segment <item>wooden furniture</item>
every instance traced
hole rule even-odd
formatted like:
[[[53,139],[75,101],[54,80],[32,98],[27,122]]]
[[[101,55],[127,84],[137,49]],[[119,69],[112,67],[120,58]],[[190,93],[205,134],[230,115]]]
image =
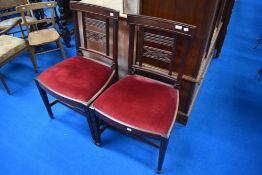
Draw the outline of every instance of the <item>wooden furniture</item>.
[[[16,6],[23,5],[27,4],[27,0],[0,0],[0,19],[0,30],[3,30],[7,28],[13,24],[16,20],[22,18],[14,15],[18,14],[20,13],[16,11]],[[27,13],[29,14],[25,16],[25,17],[29,23],[35,20],[34,16],[33,18],[30,12]],[[25,22],[22,22],[22,26],[24,23]],[[13,33],[15,33],[14,31]],[[20,30],[19,31],[20,33]]]
[[[0,68],[12,60],[17,56],[24,51],[29,48],[28,43],[24,38],[25,38],[24,33],[22,29],[21,24],[22,20],[20,19],[16,19],[16,20],[14,23],[4,30],[0,32]],[[7,35],[6,34],[12,29],[17,26],[18,24],[22,33],[23,39]],[[9,95],[10,93],[10,92],[0,72],[0,79],[6,90]],[[37,68],[34,61],[32,57],[30,57],[35,69]]]
[[[60,63],[50,68],[44,72],[38,77],[36,79],[36,83],[46,108],[51,118],[53,118],[53,114],[51,108],[54,105],[59,102],[85,116],[88,122],[93,139],[95,140],[89,114],[89,106],[111,83],[117,79],[118,75],[117,57],[118,49],[118,24],[119,12],[107,8],[75,2],[71,2],[71,8],[73,11],[75,24],[76,46],[78,56],[75,56]],[[53,96],[56,100],[52,102],[48,101],[47,93]],[[89,49],[94,44],[98,44],[102,46],[95,49]],[[90,53],[89,57],[83,57],[84,52]],[[84,45],[81,45],[80,38],[84,39]],[[82,22],[81,27],[78,21],[79,18]],[[112,37],[112,46],[109,42]],[[103,63],[105,60],[108,64]]]
[[[178,110],[179,97],[179,93],[178,89],[180,88],[186,60],[191,39],[195,33],[195,26],[190,25],[174,21],[144,16],[132,15],[128,15],[127,20],[130,29],[129,40],[129,72],[130,76],[125,77],[110,87],[94,101],[93,106],[95,113],[93,122],[97,142],[100,146],[101,139],[100,136],[103,129],[99,125],[99,119],[119,130],[139,138],[145,136],[160,140],[160,146],[147,140],[147,143],[150,143],[160,148],[157,173],[161,172],[163,162],[170,134],[174,124]],[[168,66],[168,71],[161,71],[160,69],[147,65],[149,61],[157,62]],[[175,69],[178,73],[175,75],[171,74]],[[134,44],[136,40],[140,44]],[[179,64],[176,67],[175,63]]]
[[[180,92],[180,99],[179,114],[177,120],[182,123],[186,124],[194,103],[207,70],[210,62],[213,56],[217,41],[221,35],[221,30],[225,14],[229,10],[224,10],[232,0],[200,0],[196,1],[192,0],[165,0],[165,4],[160,0],[141,0],[141,6],[140,13],[144,15],[159,17],[167,19],[176,20],[182,22],[189,23],[197,27],[196,37],[192,42],[192,46],[189,52],[189,58],[186,63],[185,75],[183,77],[182,87]],[[229,9],[232,9],[232,4]],[[222,32],[226,32],[225,30]]]
[[[223,0],[225,1],[221,1],[222,8],[220,8],[220,19],[222,23],[221,29],[218,36],[216,43],[215,50],[216,48],[216,53],[215,57],[218,58],[221,52],[224,42],[227,32],[228,24],[229,26],[230,19],[235,2],[235,0]]]
[[[224,40],[220,37],[225,35],[226,30],[220,30],[223,28],[227,29],[227,22],[224,22],[226,16],[229,20],[226,14],[232,10],[233,5],[227,5],[235,0],[215,0],[211,1],[207,0],[201,0],[197,1],[191,0],[165,0],[164,2],[160,0],[140,0],[137,10],[131,10],[133,11],[137,11],[142,15],[158,17],[182,22],[191,24],[197,27],[196,36],[192,42],[192,46],[189,51],[189,58],[187,59],[185,73],[182,79],[182,87],[180,91],[180,103],[177,121],[183,124],[187,123],[189,117],[200,88],[210,63],[214,54],[215,49],[223,45],[217,43]],[[127,41],[129,36],[128,27],[126,23],[126,14],[120,14],[119,27],[119,51],[118,55],[119,69],[120,76],[123,76],[127,74],[128,66],[128,46]],[[167,68],[163,65],[159,64],[155,65],[152,61],[147,63],[156,66],[162,66],[162,70]],[[94,3],[94,0],[85,0],[83,2]],[[106,3],[108,1],[102,1]],[[173,72],[174,75],[177,72]]]
[[[66,59],[66,55],[60,40],[60,36],[56,29],[55,21],[54,18],[54,14],[55,2],[43,2],[39,3],[35,3],[19,6],[15,9],[22,14],[22,18],[26,27],[26,29],[28,33],[28,40],[30,47],[30,51],[33,56],[35,64],[37,65],[36,60],[36,55],[55,51],[60,50],[64,59]],[[51,13],[51,17],[38,20],[34,20],[36,21],[30,23],[30,24],[49,23],[47,22],[52,23],[52,28],[33,31],[31,33],[29,26],[29,25],[25,16],[28,11],[33,10],[43,9],[46,8],[50,9]],[[47,44],[52,42],[56,42],[58,48],[36,53],[36,47],[42,45]]]
[[[71,35],[69,30],[67,26],[67,21],[70,17],[71,16],[71,12],[69,8],[69,4],[70,0],[56,0],[59,8],[58,8],[60,15],[61,27],[60,34],[64,41],[67,47],[71,47],[70,43],[71,39]]]

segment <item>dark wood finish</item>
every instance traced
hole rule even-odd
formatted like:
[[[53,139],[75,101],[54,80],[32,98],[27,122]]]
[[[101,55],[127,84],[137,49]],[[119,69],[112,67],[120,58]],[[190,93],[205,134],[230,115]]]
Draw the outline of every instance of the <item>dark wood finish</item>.
[[[101,89],[88,101],[81,101],[65,96],[54,91],[45,86],[41,81],[37,79],[35,80],[41,96],[46,107],[50,117],[53,118],[53,113],[51,107],[59,102],[60,103],[83,115],[87,120],[93,140],[95,140],[92,123],[90,116],[90,112],[89,107],[92,102],[118,77],[117,66],[117,54],[118,41],[117,43],[118,35],[118,24],[119,12],[110,9],[92,5],[84,4],[80,2],[70,2],[70,7],[73,13],[74,21],[74,26],[76,38],[76,45],[77,55],[83,56],[85,52],[95,55],[91,58],[99,61],[96,56],[101,56],[109,61],[109,67],[111,65],[112,73],[109,79]],[[106,28],[108,29],[112,24],[113,28],[113,34],[112,38],[113,41],[111,51],[112,49],[112,55],[108,54],[109,52],[105,51],[105,54],[99,50],[98,51],[93,48],[89,48],[92,42],[99,42],[105,38],[109,38],[105,40],[109,40],[111,34],[107,32],[103,33],[100,33],[93,28],[99,28],[100,32]],[[57,100],[53,102],[49,102],[47,97],[47,93],[52,96]],[[110,50],[108,41],[106,44],[106,50]],[[110,21],[107,25],[103,25],[106,21]],[[83,46],[81,42],[82,38],[84,41]]]
[[[193,1],[191,0],[166,0],[164,4],[161,0],[142,0],[142,5],[141,14],[143,15],[159,17],[178,21],[191,24],[197,26],[196,38],[192,42],[192,46],[189,52],[189,58],[186,64],[185,74],[191,76],[195,78],[197,77],[202,58],[205,54],[206,49],[208,42],[208,40],[212,34],[212,28],[213,28],[212,24],[217,14],[213,11],[217,11],[219,0],[212,0],[214,1],[206,0]]]
[[[235,2],[235,0],[226,0],[225,5],[225,6],[221,15],[221,20],[223,24],[221,30],[220,35],[219,33],[218,39],[216,45],[216,53],[215,57],[218,58],[221,52],[224,42],[227,32],[228,25],[230,21],[230,19]]]
[[[45,92],[43,88],[41,88],[38,81],[36,79],[35,82],[37,86],[38,89],[43,101],[46,108],[48,112],[50,118],[53,119],[54,117],[53,118],[53,113],[51,107],[53,105],[49,104],[49,102],[48,97],[46,92]]]
[[[141,8],[140,10],[142,15],[145,15],[169,19],[191,24],[197,27],[196,35],[192,42],[192,46],[189,51],[189,57],[185,64],[185,74],[182,78],[182,81],[180,93],[180,99],[179,112],[177,120],[183,124],[186,124],[201,84],[211,59],[212,58],[216,43],[219,43],[221,48],[223,43],[217,42],[217,38],[222,39],[222,34],[218,36],[220,32],[222,24],[221,21],[225,21],[223,16],[227,16],[226,13],[229,1],[233,0],[196,0],[198,1],[190,0],[165,0],[165,4],[160,0],[141,0]],[[159,64],[155,64],[151,61],[149,64],[153,65],[162,66],[162,68],[168,70],[168,68],[163,65]],[[223,23],[223,27],[227,27],[227,23]],[[175,65],[179,64],[177,61]],[[178,54],[180,54],[178,50]],[[173,72],[174,74],[177,72]]]
[[[128,66],[129,70],[129,74],[137,74],[161,81],[168,86],[172,85],[174,88],[179,89],[181,84],[182,77],[184,72],[185,62],[188,56],[188,50],[192,39],[196,31],[196,27],[192,25],[164,19],[146,16],[128,15],[127,18],[127,22],[129,26],[129,58],[128,56],[129,64]],[[91,114],[93,124],[94,134],[96,138],[96,144],[101,145],[101,133],[104,131],[105,127],[101,127],[99,119],[108,125],[113,127],[124,133],[139,139],[154,146],[160,148],[157,172],[160,173],[162,168],[163,163],[168,143],[169,134],[165,135],[159,134],[141,129],[134,129],[137,127],[130,127],[114,120],[109,117],[104,115],[98,111],[94,110]],[[166,64],[169,69],[172,73],[176,69],[178,73],[175,76],[168,71],[164,71],[155,67],[148,67],[146,63],[149,60],[158,61],[159,63]],[[150,141],[143,137],[149,137],[155,139],[160,140],[160,146],[156,143]],[[176,59],[180,60],[178,66],[174,66]],[[182,53],[179,55],[176,54],[178,50]],[[134,43],[137,41],[138,45]]]
[[[67,26],[67,19],[68,19],[70,15],[69,6],[69,0],[57,0],[57,4],[59,8],[58,9],[60,13],[60,17],[61,25],[60,35],[61,35],[67,47],[71,47],[70,43],[71,39],[70,32]]]
[[[138,44],[136,50],[138,51],[137,56],[135,63],[138,62],[138,64],[135,64],[130,61],[131,65],[129,72],[135,73],[148,76],[152,78],[164,81],[168,83],[172,83],[174,87],[180,88],[182,77],[184,70],[185,66],[185,62],[188,53],[189,43],[193,36],[196,30],[195,26],[185,24],[173,21],[167,20],[162,19],[160,22],[158,18],[144,16],[128,15],[127,23],[129,24],[130,28],[131,44],[134,43],[134,37],[132,39],[131,37],[134,36],[135,29],[132,25],[139,26],[138,37],[138,41],[140,38],[140,44]],[[156,60],[158,64],[166,64],[166,66],[170,71],[166,71],[148,66],[144,63],[150,62],[151,60],[155,61]],[[178,49],[176,48],[177,42],[175,41],[179,38],[184,46],[182,50],[180,55],[177,54]],[[133,54],[135,50],[134,45],[130,45],[129,50],[129,60],[133,60]],[[179,59],[179,64],[176,66],[178,74],[175,77],[171,74],[174,70],[175,65],[174,64],[176,59]]]

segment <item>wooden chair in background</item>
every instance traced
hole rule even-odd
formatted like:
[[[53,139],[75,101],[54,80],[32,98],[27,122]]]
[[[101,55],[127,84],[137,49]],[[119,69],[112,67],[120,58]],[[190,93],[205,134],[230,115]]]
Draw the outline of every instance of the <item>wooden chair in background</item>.
[[[14,21],[14,23],[4,30],[0,32],[0,68],[6,64],[14,59],[14,58],[27,49],[29,50],[29,46],[27,41],[24,39],[25,37],[21,24],[22,20],[20,19],[16,19],[16,21]],[[23,37],[21,38],[14,37],[6,34],[16,26],[19,25]],[[0,73],[0,79],[4,86],[4,87],[9,95],[10,93],[10,92],[4,80],[2,75]],[[35,69],[36,72],[37,68],[37,67],[32,56],[33,55],[30,55],[31,60]]]
[[[36,55],[55,51],[60,50],[64,59],[66,59],[66,55],[64,51],[64,49],[60,40],[60,36],[56,29],[56,26],[54,16],[54,9],[56,5],[57,4],[53,1],[49,1],[51,2],[46,2],[34,3],[20,6],[16,7],[16,10],[21,13],[24,24],[28,33],[28,40],[30,48],[31,53],[34,58],[35,63],[36,61]],[[33,24],[48,23],[52,22],[52,28],[38,30],[34,31],[30,31],[29,24],[26,18],[26,14],[30,11],[42,9],[44,9],[46,8],[50,9],[51,13],[51,17],[49,18],[45,17],[44,19],[36,20],[34,22],[30,22],[31,26]],[[52,42],[56,42],[57,48],[46,51],[36,53],[36,47],[47,44],[52,43]]]
[[[78,55],[68,59],[50,68],[44,72],[38,77],[36,79],[36,83],[43,101],[50,117],[53,119],[53,113],[51,107],[59,102],[85,116],[88,122],[93,140],[95,140],[89,114],[89,106],[118,76],[118,67],[117,63],[118,47],[118,26],[119,12],[106,8],[79,2],[71,2],[70,7],[73,12],[74,18],[76,41],[76,47]],[[104,52],[101,52],[90,47],[91,44],[105,45]],[[53,102],[49,102],[47,93],[57,99]],[[83,57],[83,53],[88,53],[92,56],[87,57]],[[110,45],[109,39],[112,38],[112,48]],[[98,56],[104,58],[105,60],[101,60]],[[103,63],[107,59],[108,64]],[[112,36],[110,30],[110,26],[112,29]],[[83,39],[83,43],[79,41]]]
[[[134,136],[156,147],[160,148],[158,164],[158,174],[161,170],[170,134],[176,118],[179,102],[179,90],[190,43],[191,39],[195,32],[196,27],[194,26],[169,20],[145,16],[128,15],[127,22],[129,25],[129,73],[130,75],[120,80],[107,89],[104,93],[95,100],[92,106],[95,114],[92,115],[93,127],[98,146],[101,141],[101,134],[108,125],[129,135]],[[147,62],[161,62],[166,65],[169,71],[148,65]],[[160,140],[160,145],[145,138],[146,137]],[[178,60],[180,66],[176,68],[174,66]],[[134,52],[136,52],[136,58],[134,62]],[[179,50],[181,54],[177,54],[177,50]],[[138,42],[135,45],[136,37]]]
[[[0,0],[0,30],[3,30],[9,27],[15,22],[18,20],[16,19],[21,19],[20,13],[16,11],[16,6],[24,5],[27,4],[27,0]],[[36,19],[31,15],[31,13],[29,10],[27,14],[25,17],[28,23],[32,22]],[[18,31],[13,31],[12,33],[20,32],[20,30]],[[23,20],[22,22],[22,26],[24,24]]]

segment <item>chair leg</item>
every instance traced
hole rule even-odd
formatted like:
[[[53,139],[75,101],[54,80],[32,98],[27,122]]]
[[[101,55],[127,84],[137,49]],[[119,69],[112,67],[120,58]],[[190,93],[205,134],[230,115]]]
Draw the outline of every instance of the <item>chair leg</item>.
[[[53,119],[54,119],[52,110],[50,105],[49,102],[47,94],[40,86],[38,81],[36,79],[35,82],[41,96],[45,106],[48,112],[50,118]]]
[[[35,72],[38,72],[38,67],[36,59],[35,48],[36,47],[28,47],[31,61],[34,67]]]
[[[163,162],[164,162],[165,155],[168,143],[168,139],[163,137],[162,137],[160,141],[160,148],[159,155],[158,166],[157,173],[160,174],[162,169]]]
[[[95,116],[95,113],[93,109],[90,109],[90,116],[93,128],[93,130],[95,138],[95,144],[98,146],[102,145],[101,144],[101,133],[99,127],[99,118]]]
[[[8,94],[9,96],[10,94],[10,92],[6,83],[4,80],[3,76],[0,74],[0,79],[5,89]]]
[[[92,116],[92,113],[90,109],[89,110],[87,106],[85,110],[87,122],[89,127],[92,138],[95,144],[96,142],[96,138],[94,132],[92,121],[91,117],[92,118],[91,114]]]
[[[64,59],[64,61],[67,57],[65,53],[64,49],[60,40],[59,38],[56,42],[56,43],[60,49],[63,57]]]

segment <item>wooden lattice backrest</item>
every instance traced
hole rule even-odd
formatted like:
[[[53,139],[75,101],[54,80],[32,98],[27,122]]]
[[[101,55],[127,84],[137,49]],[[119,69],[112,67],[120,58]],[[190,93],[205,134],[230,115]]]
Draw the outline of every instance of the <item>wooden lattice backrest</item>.
[[[147,16],[135,15],[128,15],[127,22],[129,25],[129,73],[132,74],[138,74],[162,81],[171,84],[178,89],[180,87],[185,65],[185,61],[187,57],[190,42],[195,33],[196,27],[191,25],[174,21],[152,17]],[[146,63],[153,62],[160,64],[167,64],[167,69],[165,70],[159,68]],[[175,62],[179,62],[178,67],[175,67]]]
[[[24,21],[24,26],[25,24],[28,33],[30,32],[29,25],[43,23],[47,22],[51,22],[53,27],[56,28],[55,25],[54,13],[54,9],[56,5],[57,4],[53,1],[49,1],[51,2],[44,2],[34,3],[23,5],[16,7],[16,11],[21,13],[23,21]],[[46,17],[45,15],[44,19],[36,20],[33,21],[29,23],[26,19],[26,17],[25,17],[29,10],[30,11],[42,9],[47,9],[45,8],[49,8],[51,12],[51,17]]]
[[[0,13],[0,17],[14,15],[12,14],[16,14],[19,13],[15,10],[16,6],[27,4],[27,0],[0,0],[0,11],[3,11]]]
[[[76,48],[79,55],[83,55],[83,51],[86,52],[109,59],[112,64],[112,68],[117,69],[118,45],[118,28],[119,12],[115,10],[103,7],[85,3],[70,1],[70,8],[73,12],[75,28],[76,42]],[[91,47],[91,45],[106,45],[102,51],[95,47]],[[81,44],[81,40],[84,42]],[[112,32],[112,37],[110,37],[111,35]]]

